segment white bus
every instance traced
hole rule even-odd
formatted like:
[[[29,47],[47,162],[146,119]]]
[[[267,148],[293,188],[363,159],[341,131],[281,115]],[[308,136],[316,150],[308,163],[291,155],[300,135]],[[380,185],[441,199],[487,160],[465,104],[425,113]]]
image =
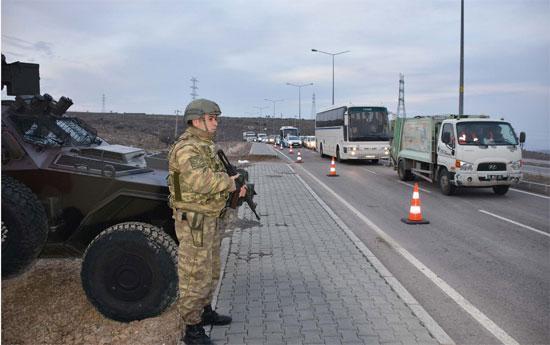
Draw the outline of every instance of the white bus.
[[[383,107],[350,105],[344,106],[332,107],[316,114],[315,133],[317,144],[317,149],[321,156],[328,155],[340,160],[354,159],[359,160],[370,160],[376,163],[381,159],[389,159],[389,149],[390,129],[387,109]]]
[[[289,135],[294,136],[299,136],[299,132],[298,128],[290,126],[284,126],[280,127],[280,139],[282,143],[285,137]],[[283,143],[284,146],[286,147],[287,146]]]

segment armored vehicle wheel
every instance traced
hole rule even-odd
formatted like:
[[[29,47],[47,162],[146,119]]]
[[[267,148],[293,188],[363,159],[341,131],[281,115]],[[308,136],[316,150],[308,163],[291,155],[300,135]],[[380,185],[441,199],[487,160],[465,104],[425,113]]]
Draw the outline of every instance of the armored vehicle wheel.
[[[492,188],[495,194],[499,195],[503,195],[506,194],[509,189],[510,186],[506,185],[496,185],[498,186],[493,186]]]
[[[456,186],[451,183],[448,176],[449,175],[447,169],[443,168],[440,170],[439,179],[439,185],[441,190],[444,195],[450,195],[454,194],[456,190]]]
[[[85,292],[91,303],[105,316],[118,321],[127,322],[159,315],[176,300],[178,292],[177,257],[177,247],[175,242],[165,233],[161,229],[145,223],[133,222],[127,222],[114,225],[99,234],[89,245],[84,255],[81,273],[82,284]]]
[[[43,207],[36,196],[28,187],[11,177],[4,174],[1,179],[2,215],[1,225],[2,259],[2,278],[7,278],[21,273],[32,264],[41,251],[47,239],[48,227],[48,222],[46,214]]]
[[[409,181],[413,179],[414,177],[410,170],[406,170],[405,167],[405,161],[403,160],[399,160],[398,165],[398,175],[401,181]]]

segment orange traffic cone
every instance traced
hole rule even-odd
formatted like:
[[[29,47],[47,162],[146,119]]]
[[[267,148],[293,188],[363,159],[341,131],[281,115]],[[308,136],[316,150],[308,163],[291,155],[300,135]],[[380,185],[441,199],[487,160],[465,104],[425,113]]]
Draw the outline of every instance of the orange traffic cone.
[[[408,218],[404,218],[400,219],[405,223],[410,224],[427,224],[430,222],[425,219],[423,219],[421,209],[421,204],[419,196],[419,190],[418,183],[415,183],[413,191],[413,194]]]
[[[289,154],[293,154],[293,150],[292,145],[289,145]]]
[[[336,172],[336,167],[334,157],[332,157],[329,174],[326,176],[339,176]]]
[[[280,144],[280,150],[283,150],[284,147],[283,146],[282,141]]]
[[[301,155],[301,153],[302,152],[298,151],[297,156],[296,163],[303,163]]]

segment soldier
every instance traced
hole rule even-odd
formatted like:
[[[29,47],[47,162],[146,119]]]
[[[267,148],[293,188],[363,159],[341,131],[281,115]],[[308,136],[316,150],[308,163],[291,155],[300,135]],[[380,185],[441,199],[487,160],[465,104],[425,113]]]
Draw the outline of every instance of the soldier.
[[[225,205],[230,192],[236,191],[235,180],[238,175],[230,177],[215,152],[214,139],[221,110],[215,102],[203,98],[191,102],[185,109],[184,120],[188,125],[186,131],[176,140],[169,153],[169,176],[170,202],[174,212],[176,234],[179,241],[178,260],[178,269],[180,297],[178,303],[178,308],[186,326],[183,340],[187,345],[196,344],[213,344],[205,333],[203,325],[225,325],[231,323],[231,317],[219,314],[211,308],[212,297],[220,277],[220,244],[221,240],[218,223],[224,212]],[[239,191],[241,196],[246,195],[246,186]]]

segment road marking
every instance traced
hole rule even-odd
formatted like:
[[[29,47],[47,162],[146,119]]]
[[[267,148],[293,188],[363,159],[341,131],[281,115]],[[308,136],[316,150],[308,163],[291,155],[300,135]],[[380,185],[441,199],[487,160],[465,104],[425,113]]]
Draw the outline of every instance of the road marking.
[[[494,217],[511,223],[522,227],[532,231],[536,232],[545,236],[550,237],[550,234],[540,230],[534,228],[515,221],[509,219],[495,214],[484,210],[479,209],[478,211]]]
[[[404,185],[410,186],[410,187],[414,188],[414,185],[401,181],[397,181],[400,183]],[[426,190],[428,189],[420,188],[419,186],[419,190],[423,191],[430,194],[431,192],[432,191]]]
[[[367,171],[376,175],[378,175],[378,173],[374,171],[364,167],[362,168]]]
[[[516,189],[514,188],[510,188],[510,190],[521,193],[528,194],[534,196],[540,197],[541,198],[550,199],[550,197],[538,194],[525,191]]]
[[[307,174],[315,181],[324,188],[351,211],[368,226],[374,231],[410,263],[429,279],[471,316],[482,326],[497,338],[501,342],[506,345],[519,345],[519,343],[496,324],[452,287],[404,248],[388,234],[385,232],[364,215],[311,173],[302,167],[302,170]]]

